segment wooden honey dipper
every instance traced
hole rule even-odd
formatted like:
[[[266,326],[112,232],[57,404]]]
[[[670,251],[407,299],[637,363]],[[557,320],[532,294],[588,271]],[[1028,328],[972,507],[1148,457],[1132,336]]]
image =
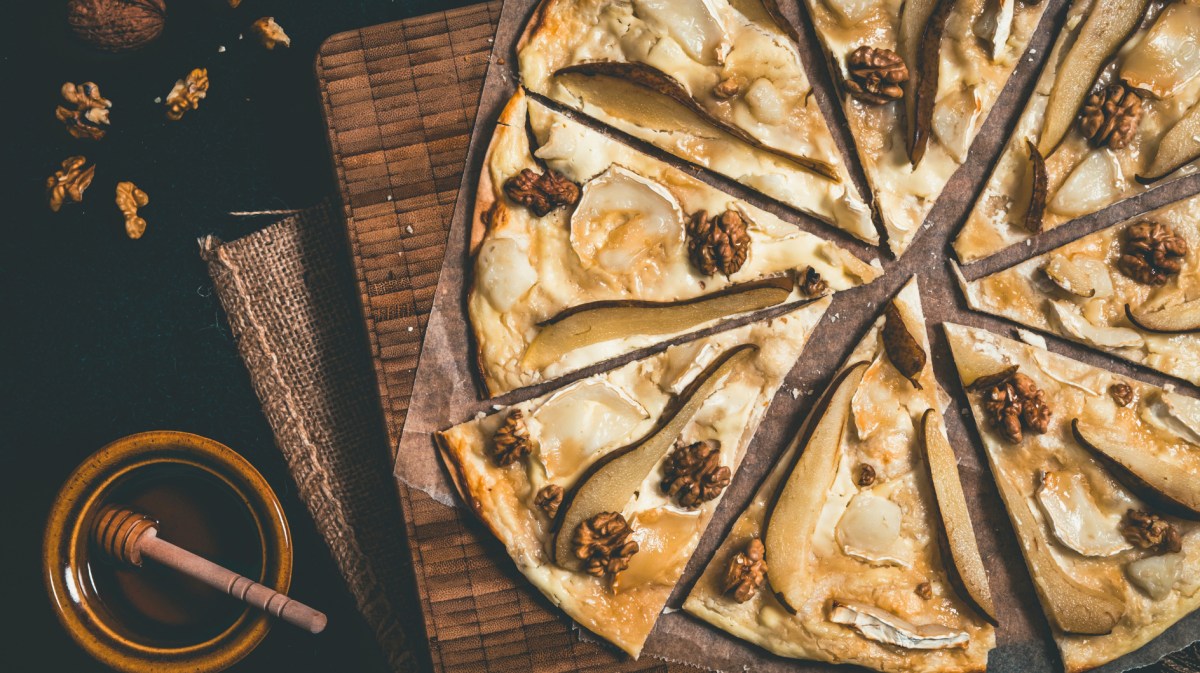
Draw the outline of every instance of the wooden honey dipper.
[[[162,539],[157,536],[157,522],[142,514],[126,509],[109,506],[102,510],[92,529],[92,539],[103,552],[120,562],[140,567],[143,557],[151,559],[314,634],[322,632],[327,623],[327,618],[324,614],[273,590]]]

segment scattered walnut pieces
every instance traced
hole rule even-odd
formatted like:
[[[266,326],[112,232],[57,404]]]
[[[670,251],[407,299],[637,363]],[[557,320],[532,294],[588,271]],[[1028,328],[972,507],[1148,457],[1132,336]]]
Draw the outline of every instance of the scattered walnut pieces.
[[[1131,404],[1134,398],[1134,391],[1132,387],[1125,383],[1116,383],[1109,387],[1108,392],[1118,406],[1127,407]]]
[[[602,512],[579,524],[572,538],[575,548],[575,556],[582,561],[584,571],[597,577],[614,576],[627,568],[630,558],[639,551],[638,542],[630,539],[632,530],[625,518],[620,513],[610,512]]]
[[[744,218],[736,210],[727,210],[715,218],[710,218],[705,210],[693,214],[687,224],[687,245],[689,256],[695,268],[705,275],[711,276],[718,272],[728,277],[738,271],[747,260],[750,243],[750,238]]]
[[[507,417],[493,437],[493,458],[498,466],[503,467],[510,465],[527,456],[531,452],[532,444],[524,418],[523,412],[519,409],[514,409]]]
[[[96,83],[88,82],[77,85],[68,81],[61,87],[61,94],[68,105],[59,105],[56,109],[56,118],[64,124],[71,136],[81,139],[101,140],[105,135],[109,124],[109,110],[112,106],[112,102],[102,97]]]
[[[868,487],[875,483],[876,477],[876,471],[871,465],[864,463],[859,467],[858,476],[856,482],[859,487]]]
[[[147,224],[145,220],[138,216],[138,208],[148,205],[148,195],[132,182],[122,181],[116,185],[116,204],[125,218],[125,227],[128,237],[137,240],[144,234]]]
[[[273,18],[269,16],[260,18],[253,23],[251,27],[251,31],[258,36],[261,42],[268,50],[272,50],[278,45],[285,47],[290,47],[290,38]]]
[[[1182,268],[1183,259],[1189,252],[1187,241],[1175,233],[1169,226],[1159,223],[1145,221],[1130,226],[1125,230],[1121,253],[1117,263],[1118,267],[1123,274],[1139,283],[1155,286],[1163,286],[1169,278],[1179,274]]]
[[[60,169],[47,179],[46,186],[50,209],[57,213],[64,203],[81,202],[85,191],[94,178],[95,166],[84,168],[87,160],[84,156],[73,156],[62,161]]]
[[[206,68],[196,68],[191,71],[184,80],[178,80],[166,98],[167,117],[174,121],[180,120],[186,111],[197,109],[199,102],[206,97],[209,86],[209,81]]]
[[[1141,549],[1152,550],[1160,554],[1173,553],[1178,553],[1182,547],[1181,537],[1176,527],[1169,522],[1152,513],[1139,510],[1129,509],[1121,523],[1121,532],[1130,543]]]
[[[739,603],[744,603],[754,596],[764,583],[768,571],[768,567],[765,561],[765,548],[762,542],[757,538],[753,538],[747,544],[744,550],[734,555],[727,569],[723,585],[724,593],[732,593],[735,600]]]
[[[551,519],[555,518],[562,503],[564,496],[564,491],[562,487],[556,484],[548,484],[538,491],[535,497],[535,505],[541,509]]]
[[[562,206],[574,206],[581,196],[579,186],[558,172],[548,169],[540,175],[531,169],[526,168],[505,182],[503,189],[508,198],[530,209],[536,216],[541,217]]]
[[[713,89],[713,95],[720,99],[729,99],[739,94],[742,86],[737,78],[732,76],[721,80]]]
[[[662,490],[682,507],[695,508],[719,496],[730,483],[731,473],[729,467],[720,465],[720,454],[718,444],[707,439],[685,446],[678,446],[667,457],[663,465],[664,478],[661,484]]]
[[[1116,82],[1089,96],[1080,110],[1079,123],[1080,130],[1092,146],[1097,148],[1107,146],[1115,150],[1127,147],[1136,133],[1142,114],[1142,100],[1135,91],[1122,82]]]
[[[922,582],[915,587],[915,594],[923,600],[929,600],[933,597],[932,588],[932,584],[927,581],[926,582]]]
[[[800,282],[800,291],[806,296],[812,298],[818,297],[823,295],[829,290],[829,285],[813,267],[809,266],[805,271]]]
[[[846,66],[849,76],[845,82],[846,88],[854,98],[869,104],[880,105],[901,99],[905,95],[900,84],[909,80],[908,69],[902,58],[894,51],[882,48],[875,48],[863,45],[857,48],[847,58]]]
[[[1044,392],[1039,389],[1034,381],[1014,368],[1005,369],[1006,377],[985,377],[990,385],[985,388],[972,383],[972,389],[982,389],[983,408],[991,426],[1010,442],[1019,443],[1023,438],[1023,430],[1031,430],[1039,435],[1047,431],[1052,412],[1046,403]]]

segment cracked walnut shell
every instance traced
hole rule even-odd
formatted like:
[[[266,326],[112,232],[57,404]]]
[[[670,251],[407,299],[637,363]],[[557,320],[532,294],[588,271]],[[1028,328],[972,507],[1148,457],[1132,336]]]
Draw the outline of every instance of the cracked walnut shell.
[[[759,539],[755,538],[749,541],[744,550],[734,555],[727,569],[723,584],[724,593],[732,593],[735,600],[739,603],[744,603],[754,596],[765,581],[768,568],[764,558],[765,554],[765,546]]]
[[[1045,401],[1044,391],[1040,390],[1034,381],[1014,368],[1009,372],[1008,376],[993,383],[989,381],[990,386],[983,390],[982,406],[991,426],[1009,442],[1018,443],[1022,441],[1025,429],[1039,434],[1047,432],[1052,413]]]
[[[67,22],[76,37],[95,48],[111,52],[122,52],[137,49],[158,38],[162,33],[166,19],[165,0],[71,0],[67,5]]]
[[[1088,97],[1080,111],[1079,124],[1080,130],[1094,148],[1107,146],[1115,150],[1127,147],[1136,133],[1142,114],[1142,101],[1139,95],[1123,83],[1119,82],[1110,85]]]
[[[507,180],[502,189],[509,199],[530,209],[536,216],[541,217],[562,206],[573,206],[580,200],[580,187],[558,172],[548,169],[541,175],[527,168]]]
[[[1153,286],[1163,286],[1169,278],[1179,274],[1182,268],[1183,260],[1189,252],[1188,242],[1178,235],[1167,225],[1147,221],[1132,225],[1125,230],[1120,257],[1117,262],[1117,266],[1124,275],[1140,283]]]
[[[519,409],[514,409],[507,417],[493,437],[493,458],[498,466],[503,467],[510,465],[527,456],[533,447],[524,418],[523,412]]]
[[[109,110],[112,106],[112,102],[102,97],[96,83],[88,82],[77,85],[68,81],[61,87],[61,94],[68,105],[59,105],[55,112],[56,118],[63,123],[71,136],[80,139],[100,140],[105,136],[109,123]]]
[[[1120,529],[1124,537],[1132,544],[1141,549],[1152,550],[1158,553],[1178,553],[1182,547],[1181,537],[1176,527],[1169,522],[1152,513],[1144,511],[1129,509],[1122,520]]]
[[[138,216],[138,208],[148,205],[148,195],[132,182],[124,181],[117,183],[115,200],[117,206],[124,216],[125,220],[125,229],[129,238],[137,240],[144,234],[147,224],[145,220]]]
[[[85,167],[87,159],[83,156],[73,156],[62,161],[60,169],[47,179],[46,186],[50,209],[57,213],[64,203],[81,202],[85,191],[94,178],[95,166]]]
[[[663,466],[664,478],[661,484],[662,490],[682,507],[695,508],[718,497],[729,484],[731,479],[730,467],[720,465],[720,453],[716,442],[704,440],[685,446],[677,447],[665,460]]]
[[[602,512],[580,523],[574,533],[572,540],[574,544],[576,557],[581,561],[584,571],[597,577],[614,576],[627,568],[630,558],[640,550],[637,540],[631,540],[632,530],[625,518],[620,513],[610,512]]]
[[[695,268],[705,275],[711,276],[718,272],[728,277],[738,271],[747,260],[750,243],[746,222],[738,211],[728,210],[714,218],[710,218],[706,211],[700,211],[692,215],[687,224],[687,247],[690,258]]]
[[[846,65],[848,76],[845,82],[846,88],[854,98],[869,104],[882,105],[902,98],[904,94],[903,89],[900,85],[909,79],[908,69],[902,58],[894,51],[888,49],[865,46],[857,47],[847,58]]]
[[[196,68],[191,71],[185,79],[178,80],[166,98],[167,114],[168,120],[179,121],[187,111],[197,109],[199,102],[206,97],[209,86],[209,81],[206,68]]]
[[[259,40],[268,50],[272,50],[278,45],[285,47],[290,47],[290,38],[279,25],[272,16],[260,18],[253,23],[251,27],[251,31],[258,36]]]

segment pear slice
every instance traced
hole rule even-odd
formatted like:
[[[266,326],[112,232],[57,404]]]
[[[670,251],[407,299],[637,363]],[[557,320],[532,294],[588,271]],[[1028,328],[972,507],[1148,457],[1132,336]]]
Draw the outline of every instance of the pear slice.
[[[1135,314],[1130,305],[1126,302],[1125,307],[1126,318],[1136,327],[1147,332],[1167,334],[1181,334],[1200,333],[1200,299],[1194,299],[1184,303],[1141,315]]]
[[[599,107],[612,116],[659,131],[716,137],[725,142],[740,142],[782,158],[803,169],[837,183],[840,179],[834,166],[825,161],[795,154],[766,145],[744,130],[717,118],[695,100],[678,80],[650,65],[639,63],[597,61],[576,64],[557,70],[554,75],[556,81],[581,100]]]
[[[837,472],[842,435],[850,415],[850,402],[862,379],[868,363],[859,362],[849,366],[839,374],[814,412],[817,418],[800,456],[766,518],[766,530],[763,537],[768,565],[768,581],[782,604],[793,612],[807,596],[811,579],[805,567],[822,504]]]
[[[919,340],[909,330],[900,307],[895,301],[890,301],[885,310],[885,321],[881,334],[885,351],[893,366],[918,390],[922,389],[918,376],[927,363],[927,355]]]
[[[713,294],[675,302],[659,302],[624,300],[592,302],[568,309],[542,324],[542,329],[529,345],[521,361],[523,367],[541,370],[574,350],[602,342],[634,335],[659,335],[679,333],[708,322],[736,314],[747,313],[783,303],[791,295],[795,282],[793,276],[785,275],[733,285]]]
[[[939,529],[939,543],[951,586],[982,617],[994,625],[998,623],[989,585],[960,480],[955,453],[950,445],[939,413],[934,409],[927,409],[922,419],[922,433],[925,455],[925,461],[934,490],[936,509],[943,526]]]
[[[908,130],[908,153],[912,166],[918,165],[926,153],[933,126],[933,119],[939,84],[941,58],[940,46],[947,21],[955,6],[954,0],[908,0],[902,10],[900,43],[903,59],[916,80],[909,84],[906,93],[906,122]]]
[[[1144,185],[1151,184],[1173,173],[1185,165],[1200,158],[1200,102],[1189,110],[1164,136],[1160,142],[1158,149],[1150,166],[1144,173],[1135,176],[1136,181]]]
[[[1102,70],[1140,23],[1150,0],[1097,0],[1080,29],[1072,46],[1059,65],[1054,85],[1051,91],[1045,112],[1041,135],[1037,148],[1041,157],[1048,157],[1056,150],[1077,118],[1079,110]]]
[[[573,552],[573,535],[581,523],[598,514],[606,512],[621,513],[636,494],[636,490],[667,453],[704,403],[724,382],[733,371],[748,361],[758,350],[757,346],[743,345],[728,350],[693,381],[680,397],[674,412],[664,415],[654,430],[639,442],[613,452],[593,465],[560,507],[560,518],[554,546],[555,563],[570,570],[578,569],[580,564]]]
[[[1114,477],[1142,500],[1162,511],[1187,520],[1200,520],[1200,484],[1187,473],[1156,459],[1135,442],[1113,435],[1110,429],[1083,426],[1077,418],[1072,420],[1072,431],[1077,442],[1091,453]]]
[[[1030,154],[1030,163],[1027,168],[1026,179],[1029,189],[1029,201],[1022,225],[1025,230],[1031,233],[1041,233],[1043,226],[1043,220],[1047,202],[1048,192],[1048,175],[1044,158],[1037,147],[1031,141],[1027,141],[1027,147]]]

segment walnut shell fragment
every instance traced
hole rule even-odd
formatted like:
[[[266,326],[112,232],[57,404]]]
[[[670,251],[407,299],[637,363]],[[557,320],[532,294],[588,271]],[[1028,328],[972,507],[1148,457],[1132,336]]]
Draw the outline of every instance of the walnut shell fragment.
[[[123,181],[117,183],[115,200],[118,208],[125,217],[125,229],[129,238],[137,240],[144,234],[147,224],[145,220],[138,216],[138,208],[148,205],[148,195],[132,182]]]
[[[260,41],[268,50],[272,50],[278,45],[285,47],[290,47],[290,38],[284,31],[280,25],[275,21],[274,17],[267,16],[259,19],[254,22],[251,27],[252,32],[257,35]]]
[[[167,114],[168,120],[179,121],[187,111],[197,109],[199,102],[206,97],[209,86],[209,81],[206,68],[196,68],[191,71],[185,79],[178,80],[166,98]]]
[[[92,47],[109,52],[122,52],[137,49],[157,39],[162,33],[166,18],[165,0],[72,0],[67,5],[67,21],[75,36]]]
[[[882,335],[885,352],[895,368],[919,390],[923,388],[917,378],[927,362],[927,355],[919,340],[910,333],[899,308],[894,301],[889,303],[885,310],[885,319]]]
[[[60,169],[47,179],[46,186],[50,209],[57,213],[64,204],[73,202],[77,203],[82,201],[83,194],[94,178],[95,166],[85,167],[87,159],[83,156],[72,156],[63,161]]]

